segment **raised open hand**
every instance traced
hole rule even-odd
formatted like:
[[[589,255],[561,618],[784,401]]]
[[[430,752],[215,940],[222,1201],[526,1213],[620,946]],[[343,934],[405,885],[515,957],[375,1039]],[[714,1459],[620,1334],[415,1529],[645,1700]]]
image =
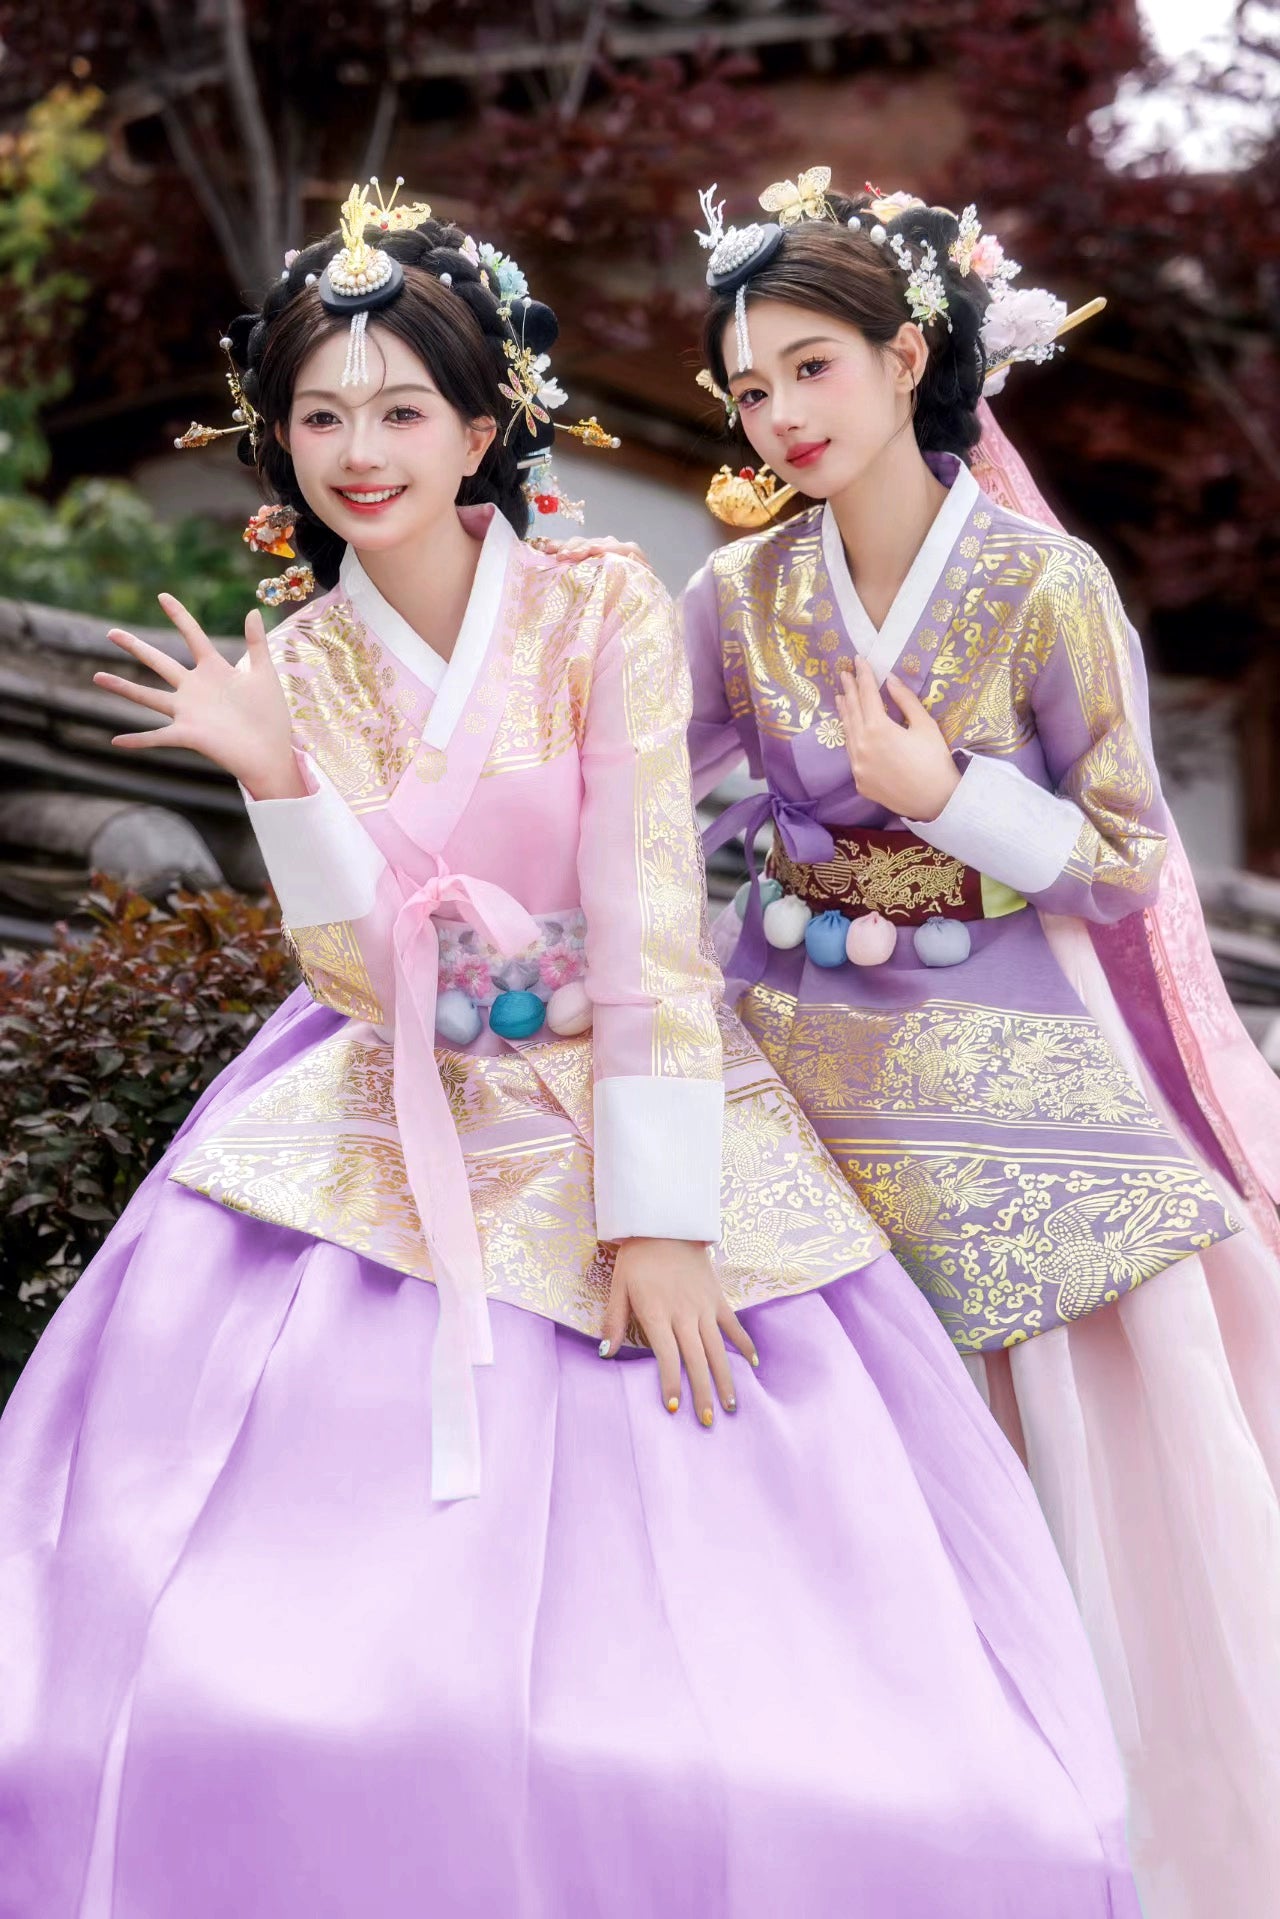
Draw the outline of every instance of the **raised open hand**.
[[[186,608],[173,595],[161,594],[158,602],[188,645],[194,664],[185,666],[154,646],[121,629],[110,629],[108,639],[158,676],[164,687],[147,686],[104,671],[93,675],[95,685],[167,717],[170,724],[114,737],[112,744],[128,751],[171,746],[196,751],[239,780],[256,800],[300,796],[308,791],[293,754],[288,707],[269,654],[262,616],[255,608],[245,619],[246,658],[237,670],[224,658]]]

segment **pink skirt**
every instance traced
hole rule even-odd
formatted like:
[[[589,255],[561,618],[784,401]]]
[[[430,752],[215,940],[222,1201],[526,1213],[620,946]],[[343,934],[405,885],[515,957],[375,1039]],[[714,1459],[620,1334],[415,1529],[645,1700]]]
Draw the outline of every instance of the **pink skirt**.
[[[969,1362],[998,1418],[1025,1459],[1082,1610],[1127,1766],[1131,1796],[1130,1837],[1145,1919],[1273,1919],[1280,1896],[1280,1357],[1280,1263],[1249,1229],[1167,1270],[1111,1306],[993,1357]],[[1135,1051],[1083,922],[1045,915],[1048,940],[1067,977],[1171,1130],[1181,1131]]]

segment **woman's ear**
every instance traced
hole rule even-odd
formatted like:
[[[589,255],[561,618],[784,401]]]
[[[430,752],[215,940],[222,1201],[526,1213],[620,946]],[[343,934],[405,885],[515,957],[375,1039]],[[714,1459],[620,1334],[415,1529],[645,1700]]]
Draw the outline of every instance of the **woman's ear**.
[[[497,429],[495,420],[489,416],[482,416],[466,425],[464,432],[464,451],[465,455],[464,474],[469,477],[475,474],[496,437]]]
[[[278,421],[274,424],[272,431],[278,443],[287,454],[289,453],[289,446],[286,428],[282,422]]]
[[[919,386],[928,364],[929,348],[922,329],[916,322],[908,321],[902,325],[889,346],[889,350],[898,366],[897,384],[912,391]]]

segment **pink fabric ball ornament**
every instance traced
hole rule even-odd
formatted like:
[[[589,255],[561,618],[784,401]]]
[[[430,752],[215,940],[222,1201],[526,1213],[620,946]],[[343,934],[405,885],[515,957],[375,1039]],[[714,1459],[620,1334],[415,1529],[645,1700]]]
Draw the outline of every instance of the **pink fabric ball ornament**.
[[[850,924],[846,942],[847,957],[853,965],[872,966],[884,963],[894,954],[897,940],[897,927],[880,914],[873,912],[855,919]]]
[[[593,1021],[593,1009],[584,984],[580,981],[573,981],[554,991],[547,1002],[546,1023],[550,1031],[561,1037],[577,1036],[591,1029]]]

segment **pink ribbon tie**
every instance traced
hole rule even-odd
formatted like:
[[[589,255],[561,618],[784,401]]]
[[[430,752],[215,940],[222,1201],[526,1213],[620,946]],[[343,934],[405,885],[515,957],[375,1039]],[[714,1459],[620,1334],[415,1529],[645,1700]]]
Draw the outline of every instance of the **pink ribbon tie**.
[[[432,1498],[446,1500],[477,1496],[481,1473],[478,1415],[473,1368],[493,1361],[482,1252],[472,1208],[464,1157],[435,1056],[435,1016],[440,946],[433,915],[451,904],[505,957],[513,957],[538,939],[540,929],[531,914],[503,889],[489,881],[451,872],[437,854],[438,872],[403,901],[393,927],[395,990],[394,1104],[408,1179],[430,1253],[438,1300],[438,1322],[432,1359]]]

